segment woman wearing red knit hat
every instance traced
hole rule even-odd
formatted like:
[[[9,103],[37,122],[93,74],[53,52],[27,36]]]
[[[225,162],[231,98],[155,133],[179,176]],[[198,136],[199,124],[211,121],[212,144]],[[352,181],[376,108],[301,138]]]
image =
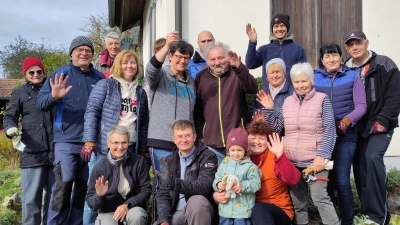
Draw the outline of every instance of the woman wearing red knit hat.
[[[30,57],[25,59],[22,65],[22,73],[26,80],[26,84],[19,86],[13,90],[9,104],[5,111],[3,122],[7,137],[12,138],[12,137],[21,135],[21,142],[26,146],[20,153],[20,159],[19,166],[21,170],[22,194],[22,221],[24,225],[46,224],[47,220],[47,214],[51,193],[51,188],[54,182],[54,176],[52,163],[54,158],[52,128],[52,111],[45,112],[38,110],[35,106],[36,97],[46,78],[44,66],[42,62],[36,58]],[[20,132],[18,125],[20,116],[22,127]],[[43,215],[42,213],[42,197],[44,193]]]

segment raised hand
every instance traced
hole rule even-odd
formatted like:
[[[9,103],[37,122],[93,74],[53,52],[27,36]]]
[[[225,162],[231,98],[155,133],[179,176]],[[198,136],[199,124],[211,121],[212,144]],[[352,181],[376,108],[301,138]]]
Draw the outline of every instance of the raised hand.
[[[283,141],[284,137],[280,138],[278,134],[277,133],[273,133],[272,136],[270,133],[269,138],[269,142],[267,142],[267,146],[270,151],[275,154],[276,157],[278,158],[282,155],[283,151]]]
[[[166,47],[167,45],[169,49],[170,48],[172,44],[179,41],[178,33],[180,32],[174,30],[174,31],[171,32],[167,34],[166,39]]]
[[[133,42],[133,39],[130,37],[126,37],[122,39],[121,42],[121,48],[120,46],[121,51],[124,50],[129,50]]]
[[[254,114],[254,116],[252,116],[252,119],[255,121],[264,121],[264,117],[262,112],[259,110],[257,110]]]
[[[256,95],[257,95],[256,101],[260,103],[264,108],[268,109],[272,109],[274,107],[274,103],[270,95],[266,93],[265,92],[264,90],[260,90]]]
[[[64,75],[62,72],[60,76],[59,77],[57,73],[54,78],[54,83],[51,77],[49,83],[51,87],[52,91],[52,98],[56,101],[57,101],[66,96],[68,92],[72,89],[72,86],[65,87],[69,78],[67,75],[64,79]]]
[[[99,177],[96,181],[95,185],[96,193],[98,196],[103,196],[107,193],[108,189],[108,181],[104,181],[104,176],[100,176],[102,177]]]
[[[250,23],[249,22],[246,26],[246,32],[248,36],[250,41],[252,42],[256,42],[257,40],[257,36],[256,29],[254,27],[252,28]]]
[[[228,52],[229,58],[230,56],[229,62],[231,66],[231,67],[238,68],[240,66],[241,62],[241,57],[239,56],[234,52],[229,50]]]

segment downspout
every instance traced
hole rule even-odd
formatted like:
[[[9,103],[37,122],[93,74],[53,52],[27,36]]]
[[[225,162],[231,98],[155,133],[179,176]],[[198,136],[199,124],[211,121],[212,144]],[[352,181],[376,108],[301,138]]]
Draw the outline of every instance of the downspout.
[[[175,0],[175,30],[180,32],[178,34],[178,35],[181,40],[182,38],[182,0]]]

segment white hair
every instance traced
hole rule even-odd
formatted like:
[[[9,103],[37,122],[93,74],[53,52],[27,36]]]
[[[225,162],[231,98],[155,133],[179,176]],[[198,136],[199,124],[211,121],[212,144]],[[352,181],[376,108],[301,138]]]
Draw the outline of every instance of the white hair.
[[[218,42],[211,43],[207,44],[204,48],[204,55],[206,59],[207,62],[208,60],[208,55],[209,51],[215,48],[220,47],[224,50],[226,58],[230,57],[228,56],[228,52],[230,49],[231,48],[227,45],[223,43],[218,41]]]
[[[292,80],[297,77],[302,75],[303,74],[307,75],[308,78],[312,81],[314,81],[314,71],[310,63],[306,62],[307,63],[298,63],[293,65],[290,71],[290,76]]]
[[[111,32],[107,33],[104,39],[105,44],[107,42],[107,38],[112,38],[120,40],[121,39],[119,34],[115,32]]]

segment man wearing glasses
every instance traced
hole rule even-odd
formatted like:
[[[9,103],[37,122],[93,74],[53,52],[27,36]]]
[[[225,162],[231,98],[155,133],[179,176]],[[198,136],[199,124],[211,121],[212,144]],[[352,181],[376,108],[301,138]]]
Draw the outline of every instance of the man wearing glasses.
[[[196,77],[196,102],[194,118],[198,138],[212,150],[217,155],[219,165],[226,154],[225,141],[229,132],[233,128],[244,127],[247,121],[248,114],[246,98],[246,94],[256,94],[258,89],[257,82],[242,62],[240,57],[234,52],[230,51],[228,46],[220,42],[208,44],[205,49],[205,54],[207,58],[208,69],[198,73]]]
[[[217,168],[217,159],[214,153],[207,148],[202,142],[197,139],[194,125],[190,121],[184,120],[179,120],[172,125],[172,138],[176,146],[168,157],[164,158],[162,162],[167,168],[163,168],[163,173],[158,173],[161,182],[159,191],[157,197],[158,220],[153,224],[160,225],[166,225],[170,224],[177,225],[205,225],[218,224],[218,215],[215,203],[212,197],[213,190],[212,185]]]
[[[70,225],[77,224],[82,224],[83,208],[87,189],[88,171],[88,166],[87,162],[83,161],[80,156],[81,150],[84,145],[82,141],[84,118],[90,92],[99,80],[104,79],[103,74],[93,68],[92,61],[94,50],[92,43],[87,37],[79,36],[72,41],[69,51],[71,59],[70,64],[57,70],[51,74],[42,87],[36,100],[36,106],[39,110],[46,111],[53,110],[54,114],[53,130],[55,147],[54,172],[56,180],[52,188],[52,194],[49,208],[48,219],[48,224],[66,224]],[[90,154],[95,149],[88,147],[84,150]]]
[[[174,122],[178,120],[188,120],[193,122],[193,113],[195,102],[195,84],[193,79],[186,70],[190,59],[194,49],[192,45],[178,38],[178,31],[173,31],[166,35],[166,45],[152,57],[146,67],[145,79],[148,84],[153,94],[150,103],[151,107],[148,134],[148,140],[147,144],[152,161],[153,169],[162,172],[163,168],[159,161],[170,155],[175,145],[172,139],[172,133],[171,128]],[[167,66],[162,66],[166,57],[169,57],[171,64]],[[158,175],[155,184],[156,193],[159,187]]]

